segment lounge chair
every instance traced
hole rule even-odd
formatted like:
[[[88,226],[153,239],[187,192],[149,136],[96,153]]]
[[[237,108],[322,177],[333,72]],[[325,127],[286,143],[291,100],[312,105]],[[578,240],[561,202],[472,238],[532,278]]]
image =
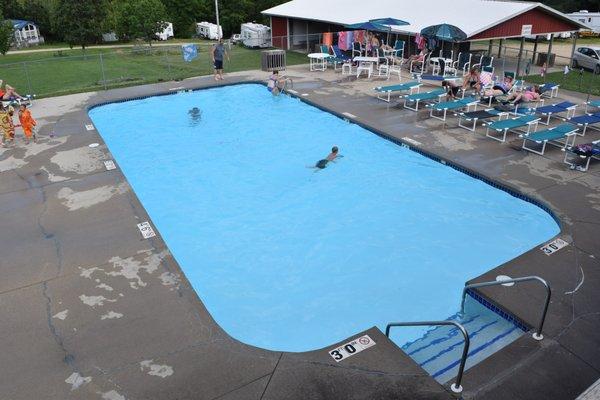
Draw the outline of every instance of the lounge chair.
[[[460,52],[458,55],[457,60],[453,63],[452,67],[458,71],[462,71],[462,76],[466,75],[469,70],[471,63],[472,56],[470,53],[466,53]]]
[[[484,123],[484,126],[487,126],[486,136],[501,142],[505,142],[508,131],[514,131],[518,128],[527,127],[527,133],[531,132],[532,125],[536,127],[540,119],[538,117],[530,115],[523,115],[515,118]],[[490,131],[494,131],[500,134],[500,136],[496,136]],[[519,131],[514,133],[520,133]]]
[[[392,85],[375,87],[374,89],[377,93],[377,98],[384,101],[390,103],[392,94],[399,92],[404,92],[408,91],[409,94],[418,93],[422,84],[422,83],[414,81],[396,85]],[[381,97],[386,95],[388,97]]]
[[[565,121],[577,125],[583,128],[580,136],[584,136],[588,128],[598,130],[600,127],[596,127],[596,125],[600,125],[600,112],[595,114],[588,114],[580,116],[573,117]]]
[[[572,168],[584,172],[588,170],[591,159],[596,159],[600,160],[600,139],[590,143],[582,144],[575,146],[570,146],[565,149],[565,154],[564,163],[570,166]],[[574,162],[578,159],[583,159],[583,164]]]
[[[533,132],[526,134],[519,135],[519,137],[523,138],[523,143],[522,148],[531,152],[538,154],[543,155],[547,144],[553,144],[565,149],[570,146],[573,146],[575,142],[576,133],[578,129],[577,127],[567,123],[562,124],[542,131]],[[536,143],[538,148],[538,149],[526,146],[528,142]],[[541,144],[541,150],[539,148]]]
[[[501,120],[505,115],[508,119],[509,112],[490,108],[490,109],[467,112],[463,112],[455,114],[458,118],[458,126],[465,129],[475,133],[477,121],[481,120],[482,121],[493,118],[498,117],[498,120]],[[468,121],[474,124],[471,126],[463,125],[462,120]]]
[[[600,109],[600,99],[598,100],[594,100],[588,101],[586,102],[586,106],[585,113],[588,113],[588,109],[589,107],[598,108]]]
[[[560,86],[559,84],[551,83],[546,83],[544,84],[539,86],[542,96],[546,95],[550,98],[557,97],[558,95],[558,91]]]
[[[415,111],[418,111],[418,107],[420,102],[432,102],[439,101],[442,97],[446,96],[446,91],[443,89],[436,89],[431,91],[423,93],[419,93],[403,96],[404,100],[404,108]],[[408,103],[415,103],[414,107],[409,106]]]
[[[469,98],[465,98],[453,101],[441,102],[436,103],[432,104],[428,104],[427,107],[430,107],[430,116],[439,120],[446,121],[447,111],[454,111],[466,108],[468,112],[472,106],[476,107],[478,101],[473,96]],[[434,112],[442,113],[442,116],[437,116]]]
[[[545,125],[549,125],[550,119],[553,115],[564,113],[566,112],[566,118],[568,119],[573,117],[577,108],[577,104],[567,101],[566,101],[552,105],[548,105],[540,107],[535,109],[535,112],[542,115],[548,118],[544,121],[539,122]]]

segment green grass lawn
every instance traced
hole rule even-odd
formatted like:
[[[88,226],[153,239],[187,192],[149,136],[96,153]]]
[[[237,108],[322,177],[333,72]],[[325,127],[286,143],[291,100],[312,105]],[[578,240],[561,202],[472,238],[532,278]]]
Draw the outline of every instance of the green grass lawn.
[[[114,49],[88,49],[84,54],[81,49],[63,51],[59,57],[58,52],[30,53],[8,55],[0,58],[0,78],[16,88],[21,94],[32,93],[39,97],[45,97],[110,88],[161,82],[211,74],[213,70],[207,46],[199,46],[200,56],[195,60],[188,63],[183,61],[180,48],[176,47],[157,47],[135,50],[130,48]],[[262,52],[234,45],[230,54],[231,62],[225,61],[225,72],[231,72],[260,69]],[[306,55],[293,52],[287,52],[287,65],[293,65],[307,63]]]
[[[600,95],[600,75],[596,75],[590,72],[585,71],[581,77],[579,71],[571,71],[569,74],[565,75],[561,72],[548,73],[545,79],[538,75],[534,75],[526,77],[526,81],[529,82],[541,84],[545,82],[551,82],[560,84],[561,89],[570,90],[583,93],[588,93],[592,95]]]

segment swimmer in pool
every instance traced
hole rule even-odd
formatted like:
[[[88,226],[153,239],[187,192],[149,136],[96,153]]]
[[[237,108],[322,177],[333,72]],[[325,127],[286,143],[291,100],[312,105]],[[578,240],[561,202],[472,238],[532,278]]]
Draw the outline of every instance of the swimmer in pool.
[[[200,121],[202,116],[202,112],[198,107],[194,107],[188,111],[189,116],[190,114],[191,124],[193,125],[197,125],[199,121]]]
[[[315,164],[314,168],[321,169],[327,168],[326,167],[329,162],[333,162],[336,158],[339,158],[344,157],[338,154],[339,150],[337,146],[334,146],[332,149],[330,154],[324,159],[320,160]]]

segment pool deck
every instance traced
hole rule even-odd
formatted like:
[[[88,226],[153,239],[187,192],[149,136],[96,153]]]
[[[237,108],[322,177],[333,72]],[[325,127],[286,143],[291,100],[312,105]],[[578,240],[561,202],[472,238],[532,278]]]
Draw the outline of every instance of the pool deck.
[[[27,147],[19,140],[15,148],[0,149],[0,331],[2,354],[0,389],[2,399],[109,399],[453,399],[449,389],[438,384],[374,327],[367,332],[378,344],[338,364],[324,349],[306,353],[279,353],[253,348],[234,341],[214,323],[157,232],[157,237],[143,239],[136,224],[151,220],[119,169],[107,171],[103,161],[113,159],[97,131],[88,129],[87,107],[106,102],[216,85],[210,77],[39,100],[31,109],[40,124],[40,143]],[[562,162],[563,152],[551,146],[544,157],[525,152],[514,142],[502,144],[484,137],[481,127],[475,135],[456,126],[455,117],[445,123],[428,117],[430,113],[402,110],[371,97],[371,88],[388,83],[377,79],[356,81],[332,72],[309,73],[304,65],[288,70],[300,98],[339,114],[350,113],[355,121],[547,204],[561,222],[561,237],[570,245],[547,257],[538,247],[474,280],[494,280],[497,275],[521,276],[538,275],[550,282],[553,294],[541,343],[526,335],[466,372],[463,382],[465,399],[574,399],[600,378],[600,162],[593,163],[587,173],[569,170]],[[533,283],[484,289],[481,294],[532,326],[538,321],[545,291]],[[256,71],[229,75],[226,84],[264,79],[267,74]],[[589,132],[584,140],[600,139],[600,132]]]

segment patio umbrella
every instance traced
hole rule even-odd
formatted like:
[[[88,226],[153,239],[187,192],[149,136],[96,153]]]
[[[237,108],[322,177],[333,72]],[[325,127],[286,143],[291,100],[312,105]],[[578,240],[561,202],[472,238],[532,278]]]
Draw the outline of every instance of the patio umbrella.
[[[427,37],[442,40],[442,53],[443,51],[443,41],[449,41],[453,43],[453,49],[455,42],[461,42],[467,38],[467,34],[459,28],[453,25],[444,23],[442,24],[434,25],[426,27],[421,30],[421,35]]]
[[[397,26],[409,25],[409,23],[405,21],[389,17],[388,18],[384,18],[374,19],[368,21],[373,23],[386,25],[388,26],[387,41],[388,46],[389,44],[389,39],[391,31],[391,27],[392,25]]]
[[[384,25],[369,21],[365,22],[364,22],[353,24],[349,24],[344,27],[351,29],[358,30],[377,31],[384,32],[388,30],[388,27],[384,26]]]
[[[448,24],[444,24],[434,25],[423,28],[420,32],[422,36],[439,39],[443,41],[459,42],[464,40],[467,38],[467,34],[457,27],[453,25]]]
[[[345,25],[345,27],[350,29],[357,30],[376,31],[383,32],[388,31],[389,27],[376,23],[369,21],[365,22]]]

